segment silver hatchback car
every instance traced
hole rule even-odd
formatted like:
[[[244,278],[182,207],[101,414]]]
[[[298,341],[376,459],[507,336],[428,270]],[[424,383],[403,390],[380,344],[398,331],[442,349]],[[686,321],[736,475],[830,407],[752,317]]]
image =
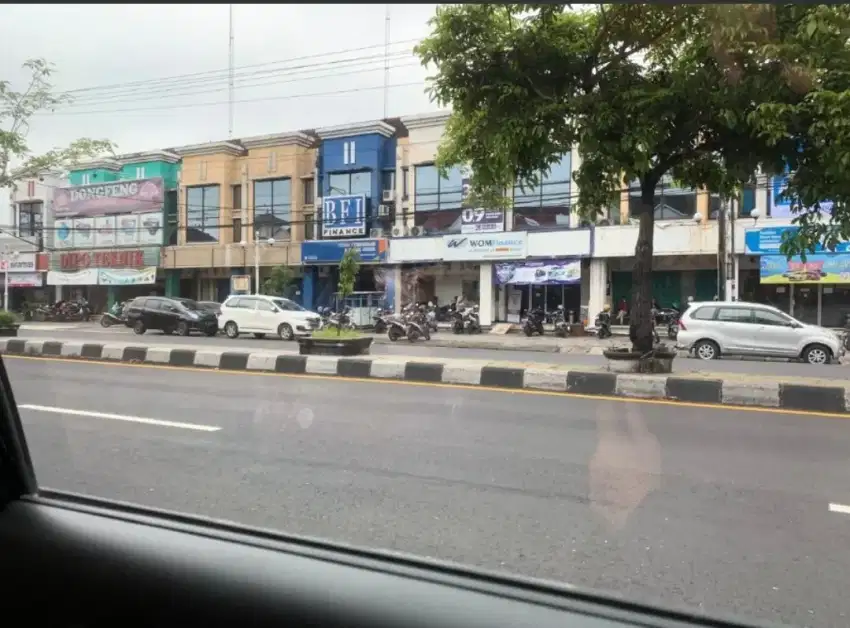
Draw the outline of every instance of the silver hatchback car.
[[[716,359],[722,355],[800,359],[811,364],[828,364],[844,355],[844,348],[842,340],[837,333],[819,326],[802,323],[777,308],[757,303],[712,301],[692,303],[680,318],[677,347],[692,352],[697,357],[704,360]]]

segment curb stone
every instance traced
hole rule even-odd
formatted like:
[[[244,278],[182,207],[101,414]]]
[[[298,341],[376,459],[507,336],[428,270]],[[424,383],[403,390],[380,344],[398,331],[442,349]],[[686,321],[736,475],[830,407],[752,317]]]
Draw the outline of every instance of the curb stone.
[[[562,370],[520,365],[516,366],[442,359],[415,360],[378,356],[343,357],[307,356],[261,351],[196,350],[163,346],[140,346],[127,343],[96,343],[4,338],[0,340],[0,355],[41,357],[82,361],[90,360],[236,371],[318,375],[332,377],[420,382],[493,387],[509,390],[537,390],[589,396],[615,396],[719,405],[752,406],[829,413],[850,413],[850,386],[765,382],[750,383],[734,377],[716,378],[607,373],[600,371]]]

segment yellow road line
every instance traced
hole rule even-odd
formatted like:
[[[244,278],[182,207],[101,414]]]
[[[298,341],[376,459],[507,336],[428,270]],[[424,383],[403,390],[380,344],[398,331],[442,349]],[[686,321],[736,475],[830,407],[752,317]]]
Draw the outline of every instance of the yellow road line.
[[[721,404],[603,395],[594,395],[566,392],[508,388],[465,384],[457,384],[374,378],[341,377],[336,375],[278,373],[269,371],[230,370],[222,369],[173,366],[162,364],[141,364],[82,358],[68,358],[14,355],[3,354],[3,359],[14,359],[68,363],[72,362],[104,366],[113,366],[135,368],[144,368],[213,374],[260,376],[273,376],[300,379],[316,380],[339,379],[349,383],[391,384],[410,386],[430,387],[529,395],[567,397],[599,401],[676,406],[680,408],[690,408],[792,415],[831,418],[850,419],[850,413],[837,413],[776,408],[768,407]]]

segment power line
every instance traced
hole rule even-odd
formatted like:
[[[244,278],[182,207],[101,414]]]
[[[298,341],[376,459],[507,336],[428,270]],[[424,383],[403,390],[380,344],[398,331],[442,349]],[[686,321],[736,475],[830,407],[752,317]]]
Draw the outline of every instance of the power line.
[[[218,78],[213,81],[185,82],[181,84],[157,87],[138,87],[119,92],[102,95],[95,95],[78,99],[64,106],[59,111],[75,107],[89,106],[93,104],[140,100],[167,97],[176,97],[214,91],[222,91],[225,85],[229,85],[229,79]],[[317,64],[308,64],[254,73],[241,77],[234,76],[235,82],[240,82],[241,87],[273,85],[274,81],[251,85],[249,82],[281,76],[304,74],[312,74],[318,71],[341,71],[365,65],[371,65],[384,59],[382,54],[355,58]],[[405,52],[393,53],[392,58],[399,60],[410,55]],[[311,77],[307,76],[299,80],[305,80]],[[185,90],[194,90],[185,93]]]
[[[217,77],[228,74],[229,68],[183,74],[144,80],[127,82],[73,89],[60,94],[74,97],[80,94],[102,91],[107,91],[134,86],[146,86],[164,84],[202,77]],[[375,49],[384,47],[384,43],[338,50],[324,53],[319,53],[281,60],[238,66],[234,70],[243,70],[251,68],[257,68],[310,59],[314,59],[336,55]],[[422,40],[420,38],[395,41],[391,45],[418,42]]]
[[[169,105],[158,107],[152,107],[121,109],[94,110],[77,112],[69,111],[59,111],[48,114],[33,114],[44,116],[98,115],[102,115],[118,113],[132,113],[150,111],[158,111],[226,105],[229,101],[215,101],[176,105]],[[235,103],[248,103],[277,101],[348,94],[385,89],[384,85],[310,93],[236,100]],[[416,86],[423,86],[422,82],[416,81],[385,86],[392,89]]]

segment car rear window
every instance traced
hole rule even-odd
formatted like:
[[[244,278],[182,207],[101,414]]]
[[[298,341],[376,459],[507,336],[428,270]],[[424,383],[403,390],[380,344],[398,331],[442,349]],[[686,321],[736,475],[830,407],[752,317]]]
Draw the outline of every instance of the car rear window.
[[[728,322],[751,323],[753,319],[753,311],[748,308],[738,308],[720,307],[717,317],[718,321]]]
[[[703,320],[712,320],[717,310],[717,306],[703,306],[698,308],[693,312],[689,315],[692,319]]]

